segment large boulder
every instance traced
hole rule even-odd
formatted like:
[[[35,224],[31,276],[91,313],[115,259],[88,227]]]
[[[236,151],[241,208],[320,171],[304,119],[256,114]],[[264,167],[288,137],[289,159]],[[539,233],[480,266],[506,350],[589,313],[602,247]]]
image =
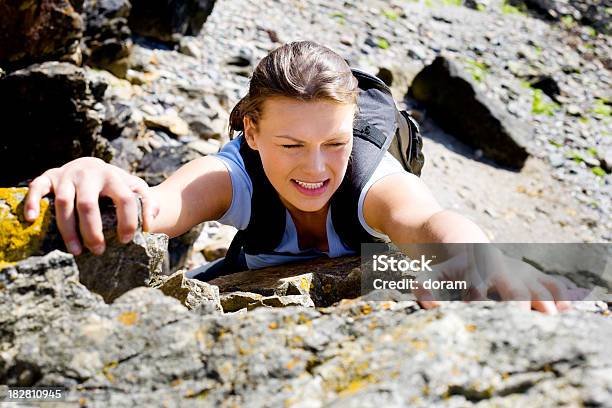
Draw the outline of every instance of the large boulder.
[[[131,46],[131,32],[128,26],[128,17],[132,6],[128,0],[85,0],[83,7],[83,13],[85,25],[81,47],[84,63],[91,66],[106,69],[121,78],[125,78],[128,67],[128,63]]]
[[[509,0],[508,3],[515,6],[524,8],[531,11],[534,15],[548,20],[559,21],[564,17],[568,17],[582,24],[591,26],[598,31],[604,34],[609,35],[612,31],[612,13],[609,11],[612,6],[612,1],[608,0]]]
[[[84,156],[95,156],[109,159],[108,142],[100,136],[102,117],[95,95],[103,94],[103,90],[92,88],[84,70],[69,63],[45,62],[12,73],[0,80],[0,121],[4,129],[0,146],[0,186],[11,186],[39,175],[47,169],[60,166],[71,160]]]
[[[53,60],[72,60],[79,63],[79,42],[82,36],[83,24],[80,12],[83,0],[41,0],[33,1],[5,0],[0,3],[0,57],[0,65],[10,70],[27,66],[32,63]]]
[[[483,151],[484,155],[503,165],[517,169],[522,168],[528,156],[526,146],[530,136],[529,129],[522,123],[513,118],[496,102],[488,98],[479,90],[471,76],[454,61],[443,56],[439,56],[415,76],[408,93],[426,107],[428,113],[440,127],[466,143]]]
[[[134,33],[165,42],[178,42],[181,35],[195,35],[199,33],[203,24],[212,11],[215,0],[132,0],[132,11],[129,18],[130,27]]]

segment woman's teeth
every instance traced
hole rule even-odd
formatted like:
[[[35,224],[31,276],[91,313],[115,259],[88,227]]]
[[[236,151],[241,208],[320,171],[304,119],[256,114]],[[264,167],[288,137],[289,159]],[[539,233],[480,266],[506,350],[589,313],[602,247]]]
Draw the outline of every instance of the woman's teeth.
[[[315,189],[319,188],[323,186],[324,182],[312,183],[308,183],[297,180],[295,180],[297,184],[298,183],[301,186],[308,189]]]

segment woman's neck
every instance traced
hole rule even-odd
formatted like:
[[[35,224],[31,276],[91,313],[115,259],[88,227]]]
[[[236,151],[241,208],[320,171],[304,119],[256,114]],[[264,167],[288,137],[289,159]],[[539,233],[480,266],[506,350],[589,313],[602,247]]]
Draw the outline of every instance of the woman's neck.
[[[322,208],[320,210],[312,212],[308,212],[300,210],[281,198],[281,200],[291,215],[298,231],[318,232],[322,234],[326,234],[326,224],[329,207],[330,206],[329,202]]]

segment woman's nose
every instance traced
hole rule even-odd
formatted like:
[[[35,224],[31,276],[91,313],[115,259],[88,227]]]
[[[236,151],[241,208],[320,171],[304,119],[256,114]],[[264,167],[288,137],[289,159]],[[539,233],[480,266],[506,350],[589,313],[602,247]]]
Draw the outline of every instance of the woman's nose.
[[[324,175],[326,168],[326,161],[325,156],[323,152],[319,150],[315,150],[306,155],[304,165],[304,169],[306,174],[314,176]]]

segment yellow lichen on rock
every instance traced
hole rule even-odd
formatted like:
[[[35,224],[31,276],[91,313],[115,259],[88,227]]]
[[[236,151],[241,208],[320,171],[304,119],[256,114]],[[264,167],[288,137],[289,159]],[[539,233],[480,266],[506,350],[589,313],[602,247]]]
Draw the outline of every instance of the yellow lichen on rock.
[[[0,188],[0,268],[17,262],[30,256],[34,255],[39,251],[50,224],[51,216],[49,209],[49,200],[45,199],[41,200],[39,217],[32,223],[25,221],[23,207],[28,188]]]

